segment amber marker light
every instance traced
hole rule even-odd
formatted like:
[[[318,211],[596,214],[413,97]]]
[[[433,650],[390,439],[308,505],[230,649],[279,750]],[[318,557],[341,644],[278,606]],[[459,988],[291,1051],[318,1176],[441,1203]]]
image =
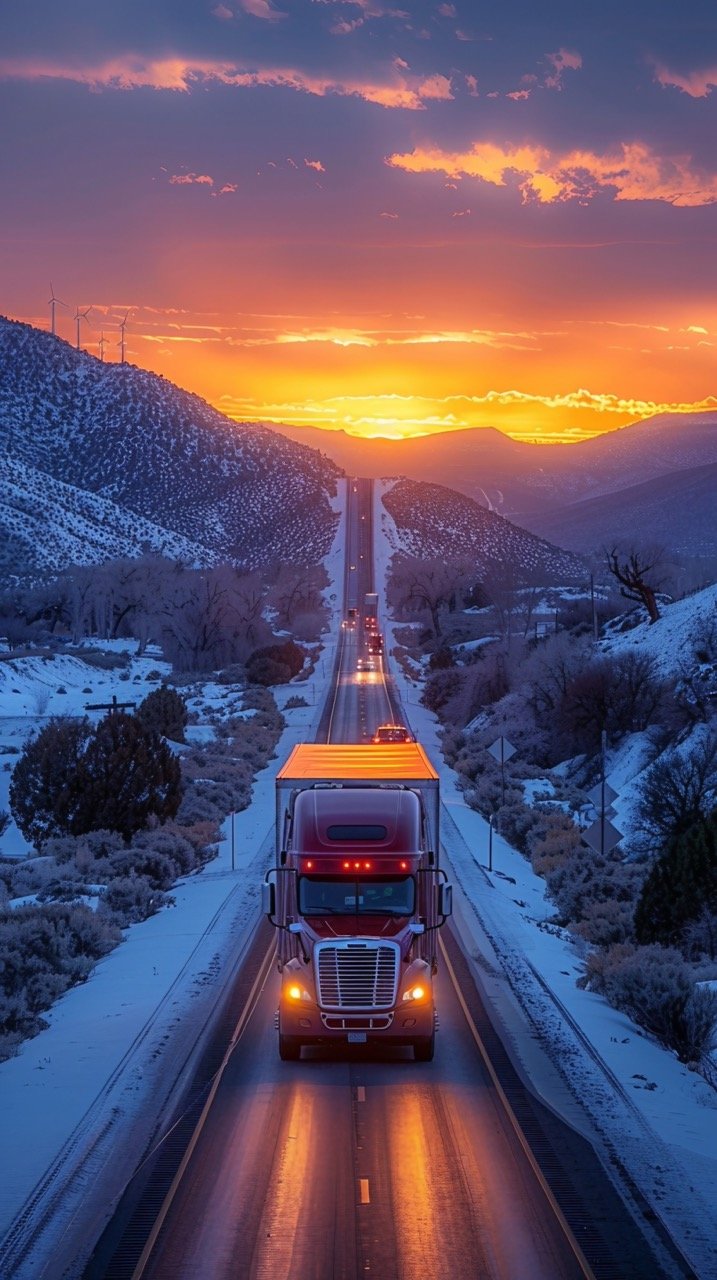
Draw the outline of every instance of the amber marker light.
[[[301,988],[295,985],[288,988],[288,994],[291,999],[296,1000],[301,999],[302,993]]]

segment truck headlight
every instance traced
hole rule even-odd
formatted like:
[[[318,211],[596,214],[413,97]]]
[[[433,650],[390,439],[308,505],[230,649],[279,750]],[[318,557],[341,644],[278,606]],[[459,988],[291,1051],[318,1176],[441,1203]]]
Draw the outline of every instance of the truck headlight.
[[[420,1002],[426,997],[427,992],[425,987],[419,983],[408,988],[404,993],[402,999],[403,1001]]]
[[[284,986],[284,994],[288,1000],[292,1002],[307,1001],[311,1001],[311,997],[305,989],[297,984],[293,983]]]

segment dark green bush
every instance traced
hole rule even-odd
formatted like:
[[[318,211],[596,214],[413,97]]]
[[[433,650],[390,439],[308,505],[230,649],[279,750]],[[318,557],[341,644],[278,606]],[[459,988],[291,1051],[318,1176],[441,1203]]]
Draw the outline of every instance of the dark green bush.
[[[176,742],[185,743],[185,731],[188,720],[188,712],[185,700],[175,689],[164,686],[149,693],[139,705],[136,712],[137,717],[144,726]]]

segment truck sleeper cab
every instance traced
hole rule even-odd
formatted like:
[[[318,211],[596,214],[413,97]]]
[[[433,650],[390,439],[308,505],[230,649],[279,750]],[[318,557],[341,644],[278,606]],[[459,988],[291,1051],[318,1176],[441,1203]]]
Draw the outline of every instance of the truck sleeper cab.
[[[298,1059],[302,1045],[340,1043],[386,1043],[412,1046],[418,1060],[433,1058],[436,1018],[432,984],[436,965],[436,930],[450,910],[450,889],[436,863],[429,812],[421,788],[429,787],[437,822],[437,778],[418,743],[384,746],[298,746],[277,779],[277,788],[314,752],[314,772],[322,772],[322,780],[296,779],[276,808],[282,834],[275,869],[267,876],[266,908],[279,933],[277,952],[282,981],[278,1021],[280,1057]],[[377,773],[395,774],[397,762],[413,784],[376,779]],[[325,776],[343,770],[341,781]],[[292,758],[304,751],[303,762]]]

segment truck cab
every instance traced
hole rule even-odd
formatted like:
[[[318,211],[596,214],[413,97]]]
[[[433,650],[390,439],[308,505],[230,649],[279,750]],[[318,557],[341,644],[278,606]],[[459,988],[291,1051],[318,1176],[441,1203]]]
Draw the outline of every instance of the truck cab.
[[[436,1017],[432,983],[437,965],[437,931],[450,911],[450,888],[437,864],[438,778],[418,743],[391,744],[387,746],[308,744],[297,747],[277,778],[277,829],[281,831],[275,868],[267,876],[265,908],[279,932],[277,952],[282,981],[278,1018],[280,1057],[298,1059],[302,1045],[340,1043],[387,1043],[413,1046],[415,1058],[426,1061],[433,1057]]]

